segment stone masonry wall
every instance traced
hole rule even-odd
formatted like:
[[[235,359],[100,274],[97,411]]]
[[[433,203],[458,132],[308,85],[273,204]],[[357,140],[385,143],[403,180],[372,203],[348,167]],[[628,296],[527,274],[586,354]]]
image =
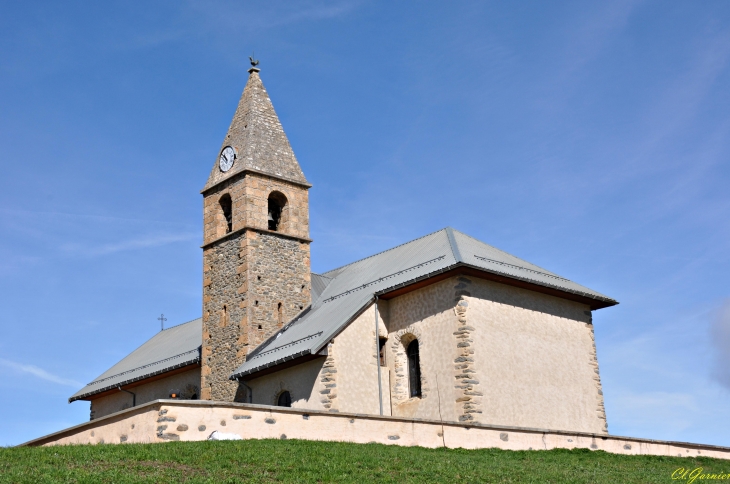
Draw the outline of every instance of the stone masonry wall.
[[[215,244],[204,251],[204,290],[202,376],[202,395],[204,399],[228,401],[242,399],[243,395],[236,396],[239,391],[238,384],[227,379],[235,369],[243,363],[247,354],[292,319],[311,303],[309,243],[280,237],[273,234],[247,230],[238,235]]]
[[[458,356],[454,359],[455,379],[455,387],[463,392],[456,400],[457,406],[461,407],[458,421],[474,421],[482,412],[481,407],[483,394],[478,390],[479,382],[473,356],[474,354],[472,332],[476,329],[468,324],[467,315],[469,304],[467,300],[460,300],[455,307],[458,328],[454,333],[457,343]]]
[[[310,254],[308,235],[308,202],[306,188],[271,177],[247,174],[227,180],[205,194],[204,213],[203,349],[202,353],[201,398],[226,401],[243,400],[245,396],[242,388],[227,378],[243,363],[247,354],[297,315],[311,303]],[[282,214],[282,223],[277,231],[267,230],[268,196],[274,190],[288,198]],[[233,225],[231,234],[225,234],[226,228],[219,201],[226,194],[231,195]]]
[[[268,231],[268,199],[270,194],[275,191],[285,195],[287,202],[281,214],[281,225],[277,232],[296,237],[307,239],[309,235],[308,192],[306,187],[263,175],[248,173],[226,180],[205,193],[204,204],[204,246],[226,235],[226,224],[220,205],[220,198],[227,194],[232,198],[232,232],[248,227]]]
[[[237,390],[237,384],[228,380],[229,375],[245,360],[245,353],[240,354],[238,342],[241,335],[246,333],[248,320],[246,306],[245,275],[239,272],[242,257],[241,238],[236,237],[225,240],[205,250],[203,258],[204,268],[203,295],[203,334],[201,370],[201,398],[228,401],[233,401]]]
[[[592,322],[592,315],[588,310],[589,322],[585,324],[586,328],[590,333],[591,342],[590,359],[590,366],[592,367],[595,374],[593,378],[596,386],[598,396],[596,400],[596,412],[599,420],[602,424],[604,433],[608,433],[607,419],[604,405],[603,394],[596,349],[594,330]]]
[[[310,252],[308,243],[279,237],[273,234],[248,231],[246,238],[246,257],[239,269],[248,278],[248,293],[243,304],[248,305],[250,318],[248,331],[241,343],[247,345],[257,346],[297,315],[311,303],[310,284]],[[282,315],[279,319],[279,303],[281,303]]]
[[[328,355],[320,372],[319,376],[319,380],[323,388],[319,391],[320,395],[320,402],[323,408],[333,412],[338,412],[337,387],[337,371],[334,354],[334,345],[328,344]]]
[[[308,190],[303,187],[278,179],[250,174],[245,179],[242,195],[242,199],[234,200],[234,207],[238,206],[245,211],[245,223],[250,226],[262,229],[268,229],[268,199],[270,194],[275,191],[285,195],[287,202],[281,214],[281,223],[278,232],[302,238],[309,238],[309,230]]]

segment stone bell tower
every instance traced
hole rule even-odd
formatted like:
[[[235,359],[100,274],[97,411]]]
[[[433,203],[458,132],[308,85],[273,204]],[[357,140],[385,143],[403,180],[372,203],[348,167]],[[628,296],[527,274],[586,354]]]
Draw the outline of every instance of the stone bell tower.
[[[298,163],[259,75],[259,70],[252,61],[249,78],[208,180],[201,193],[204,198],[203,291],[203,336],[201,366],[201,398],[206,400],[243,401],[245,393],[229,376],[243,363],[248,353],[293,318],[311,303],[308,192],[310,187]]]

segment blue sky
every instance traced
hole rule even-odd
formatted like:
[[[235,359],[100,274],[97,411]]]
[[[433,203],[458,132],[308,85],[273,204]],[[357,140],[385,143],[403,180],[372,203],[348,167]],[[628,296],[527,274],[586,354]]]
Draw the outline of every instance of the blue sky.
[[[200,317],[202,189],[247,78],[247,56],[256,51],[262,77],[304,171],[311,183],[312,270],[323,271],[449,226],[617,299],[622,304],[593,314],[610,433],[730,446],[730,5],[727,1],[423,2],[41,2],[0,3],[0,374],[4,390],[0,405],[0,445],[12,445],[89,419],[87,402],[66,403],[69,396],[158,331],[160,312],[174,325]]]

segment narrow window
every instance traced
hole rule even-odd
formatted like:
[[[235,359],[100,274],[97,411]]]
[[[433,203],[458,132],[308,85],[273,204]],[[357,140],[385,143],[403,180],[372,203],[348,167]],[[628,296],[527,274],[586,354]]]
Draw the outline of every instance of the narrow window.
[[[228,315],[227,314],[227,306],[225,305],[224,304],[221,315],[221,319],[220,323],[222,327],[225,327],[227,324]]]
[[[222,212],[223,218],[225,222],[225,234],[232,232],[232,203],[230,195],[226,194],[221,197],[219,202]]]
[[[386,338],[379,338],[379,354],[380,366],[386,366],[385,353],[385,347],[387,340]]]
[[[407,347],[408,366],[409,374],[409,379],[410,397],[421,397],[421,377],[420,366],[419,347],[418,340],[413,340]]]
[[[281,228],[282,217],[287,200],[285,196],[279,192],[273,192],[269,195],[268,202],[268,230],[276,231]]]
[[[282,303],[280,302],[279,301],[277,310],[278,316],[278,325],[281,327],[283,324],[283,314]]]
[[[277,405],[283,407],[291,407],[291,397],[289,392],[288,391],[284,391],[279,395]]]

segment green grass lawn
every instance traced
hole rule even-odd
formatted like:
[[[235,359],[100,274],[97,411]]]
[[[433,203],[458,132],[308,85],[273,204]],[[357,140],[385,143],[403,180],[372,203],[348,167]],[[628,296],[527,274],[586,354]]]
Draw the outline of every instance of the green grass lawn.
[[[705,473],[730,473],[730,461],[702,458],[680,458],[649,456],[620,456],[599,451],[577,450],[528,451],[429,449],[424,448],[289,440],[249,440],[244,441],[192,442],[175,442],[160,444],[143,444],[47,447],[27,448],[0,448],[0,482],[82,482],[86,483],[167,482],[358,482],[541,482],[570,483],[673,482],[672,473],[679,467],[691,469],[702,467]],[[674,482],[691,482],[687,479]]]

